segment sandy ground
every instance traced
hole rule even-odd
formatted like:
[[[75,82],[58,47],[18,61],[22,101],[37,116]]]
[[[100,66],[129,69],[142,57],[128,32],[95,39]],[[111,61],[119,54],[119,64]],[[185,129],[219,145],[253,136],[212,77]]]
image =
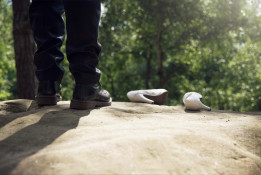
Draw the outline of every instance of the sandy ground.
[[[113,102],[111,106],[98,109],[80,111],[69,109],[69,102],[61,102],[56,106],[38,108],[31,100],[14,100],[0,103],[0,174],[38,175],[36,174],[49,175],[104,174],[207,174],[261,174],[261,113],[238,113],[226,111],[216,111],[186,112],[182,106],[162,106],[138,103]]]

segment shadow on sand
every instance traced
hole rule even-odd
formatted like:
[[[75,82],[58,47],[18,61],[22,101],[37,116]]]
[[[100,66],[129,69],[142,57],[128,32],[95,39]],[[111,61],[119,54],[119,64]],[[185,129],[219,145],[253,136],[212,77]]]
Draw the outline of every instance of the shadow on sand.
[[[75,111],[70,109],[56,109],[50,112],[45,113],[37,123],[30,125],[22,129],[10,136],[0,142],[0,174],[6,175],[11,173],[14,168],[22,161],[28,157],[36,153],[50,144],[59,137],[66,132],[77,127],[80,119],[82,117],[89,115],[91,110],[87,110],[79,112],[70,112],[70,115],[58,115],[61,113],[67,113],[68,110]],[[33,134],[27,134],[29,133],[35,133]],[[20,116],[19,114],[16,118]]]

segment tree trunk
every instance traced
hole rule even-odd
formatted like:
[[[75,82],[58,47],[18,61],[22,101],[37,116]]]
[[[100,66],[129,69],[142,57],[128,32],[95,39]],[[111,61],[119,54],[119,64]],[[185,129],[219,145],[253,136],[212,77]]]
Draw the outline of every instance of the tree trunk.
[[[163,8],[162,10],[162,5],[160,1],[161,0],[158,0],[157,3],[157,19],[156,17],[157,23],[156,30],[157,30],[155,42],[156,42],[156,51],[158,62],[158,68],[159,84],[159,88],[164,88],[165,86],[165,71],[163,67],[163,50],[161,45],[163,32],[163,23],[164,19],[162,18]]]
[[[146,72],[145,83],[146,89],[150,89],[149,82],[151,75],[151,58],[146,58]]]
[[[30,0],[12,0],[13,10],[13,30],[14,46],[16,66],[17,81],[18,87],[18,94],[19,98],[26,99],[35,99],[36,85],[35,68],[33,60],[35,49],[35,45],[32,33],[30,26],[29,17],[29,13],[28,15],[29,10]]]
[[[163,65],[163,53],[161,45],[162,33],[162,25],[161,22],[158,26],[157,30],[156,43],[156,50],[158,62],[158,68],[159,84],[159,88],[164,88],[165,84],[165,75]]]
[[[152,58],[152,54],[150,51],[148,52],[143,52],[143,55],[142,55],[146,62],[146,68],[145,81],[145,85],[146,89],[150,89],[150,85],[149,84],[151,76],[151,72],[152,68],[151,63]],[[151,50],[152,50],[153,46],[151,45],[149,50]]]

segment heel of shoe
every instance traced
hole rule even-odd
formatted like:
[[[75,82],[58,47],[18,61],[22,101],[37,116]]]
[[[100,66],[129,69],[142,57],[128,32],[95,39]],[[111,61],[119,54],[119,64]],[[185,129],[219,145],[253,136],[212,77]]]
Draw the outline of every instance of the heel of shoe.
[[[56,96],[44,96],[40,97],[36,97],[36,101],[38,105],[39,106],[52,105],[56,105],[57,104],[57,100]]]
[[[169,91],[165,92],[160,95],[155,96],[143,95],[147,98],[153,100],[155,104],[159,105],[163,105],[166,101],[168,97],[168,92]]]
[[[70,107],[72,109],[76,109],[83,110],[92,109],[96,107],[96,103],[91,102],[87,101],[73,100],[71,100]]]
[[[102,107],[109,106],[111,105],[111,101],[112,101],[110,97],[110,100],[106,102],[100,101],[88,101],[76,100],[72,99],[70,104],[70,108],[73,109],[83,110],[94,109],[96,107]]]

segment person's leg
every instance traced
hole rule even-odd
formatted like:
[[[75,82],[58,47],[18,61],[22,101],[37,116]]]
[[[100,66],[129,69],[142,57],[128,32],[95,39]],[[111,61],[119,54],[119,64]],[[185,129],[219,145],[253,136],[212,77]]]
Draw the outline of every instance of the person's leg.
[[[59,91],[59,85],[63,77],[64,71],[59,65],[64,58],[64,54],[59,50],[63,43],[65,34],[65,29],[64,22],[62,16],[64,9],[62,0],[32,0],[29,11],[29,14],[31,26],[37,46],[37,50],[34,57],[34,62],[36,66],[36,75],[39,81],[38,93],[36,99],[39,105],[55,105],[57,101],[56,96],[57,91]]]
[[[100,8],[101,3],[100,0],[64,0],[64,5],[66,17],[67,40],[66,47],[67,57],[70,64],[70,70],[73,75],[75,79],[76,83],[89,84],[93,84],[99,82],[101,72],[96,68],[100,59],[98,58],[101,48],[100,44],[98,42],[98,27],[101,13]]]
[[[105,106],[111,104],[110,99],[111,101],[110,94],[106,91],[102,90],[99,82],[101,73],[97,67],[99,60],[99,54],[101,50],[101,46],[98,42],[98,27],[100,19],[101,11],[101,0],[64,0],[64,5],[66,17],[67,41],[66,45],[66,49],[68,60],[70,64],[70,70],[74,77],[76,83],[73,96],[73,100],[71,102],[71,108],[81,109],[85,109],[92,108],[96,106]]]

